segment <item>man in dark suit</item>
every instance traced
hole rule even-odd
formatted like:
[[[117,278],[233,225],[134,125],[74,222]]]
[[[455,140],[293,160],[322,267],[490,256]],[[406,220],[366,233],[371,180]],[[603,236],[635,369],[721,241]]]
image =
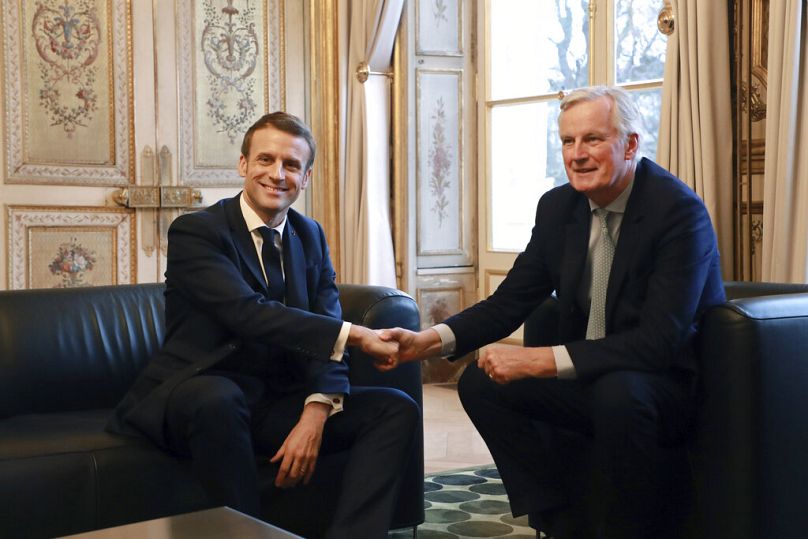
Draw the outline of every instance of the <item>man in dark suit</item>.
[[[702,202],[687,186],[648,159],[637,159],[639,112],[627,92],[607,86],[574,90],[562,100],[558,126],[569,184],[548,191],[539,201],[531,239],[494,295],[420,334],[399,329],[389,330],[384,338],[399,340],[400,362],[440,355],[455,358],[512,334],[536,307],[555,291],[560,309],[557,346],[528,348],[496,344],[482,351],[476,364],[468,366],[458,385],[464,407],[490,449],[503,480],[514,515],[529,514],[533,525],[555,537],[618,537],[655,538],[673,535],[682,507],[670,489],[677,480],[687,482],[687,473],[676,477],[683,452],[675,449],[687,436],[694,410],[694,390],[698,371],[693,344],[701,312],[725,300],[714,231]],[[377,363],[381,370],[395,367],[395,361]]]
[[[166,337],[163,349],[149,364],[115,412],[110,430],[142,433],[165,450],[192,458],[193,468],[212,501],[261,517],[255,453],[269,454],[277,466],[276,487],[289,488],[310,481],[320,454],[350,448],[341,489],[335,500],[314,500],[300,511],[312,511],[324,503],[336,506],[328,537],[385,537],[396,502],[397,486],[410,452],[419,413],[417,404],[404,393],[390,388],[350,387],[344,351],[349,344],[379,358],[395,357],[398,344],[381,341],[373,330],[342,321],[335,276],[321,225],[289,208],[309,183],[316,146],[308,127],[293,115],[277,112],[263,116],[245,134],[239,166],[245,189],[234,198],[222,200],[205,210],[178,217],[169,229],[166,280]]]

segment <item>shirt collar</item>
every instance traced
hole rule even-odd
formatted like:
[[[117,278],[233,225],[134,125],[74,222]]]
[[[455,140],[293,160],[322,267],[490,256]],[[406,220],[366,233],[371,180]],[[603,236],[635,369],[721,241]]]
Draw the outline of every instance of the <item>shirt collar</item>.
[[[247,225],[248,230],[251,232],[255,232],[260,228],[266,226],[266,225],[253,209],[246,203],[242,192],[240,196],[240,206],[243,217]],[[277,227],[273,228],[278,231],[282,238],[287,218],[285,216],[283,220]]]

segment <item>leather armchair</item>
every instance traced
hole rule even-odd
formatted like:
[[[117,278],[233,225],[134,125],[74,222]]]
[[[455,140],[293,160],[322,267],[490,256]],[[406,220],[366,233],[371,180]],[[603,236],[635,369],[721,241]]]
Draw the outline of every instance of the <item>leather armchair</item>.
[[[808,412],[808,301],[808,284],[725,282],[728,303],[708,310],[701,321],[698,346],[701,370],[700,399],[695,436],[688,447],[695,485],[695,506],[687,535],[707,539],[722,537],[749,539],[763,537],[791,538],[804,537],[808,528]],[[524,324],[525,346],[543,346],[557,344],[556,333],[558,322],[557,300],[550,298],[535,310]]]
[[[145,439],[113,435],[103,430],[109,415],[145,364],[159,348],[164,336],[164,286],[158,283],[137,285],[0,292],[0,537],[54,537],[207,508],[211,505],[191,472],[189,463],[160,451]],[[271,485],[276,470],[264,460],[259,469],[266,520],[310,537],[323,522],[303,518],[298,509],[303,504],[310,506],[334,491],[341,478],[339,465],[345,456],[338,454],[322,460],[310,487],[280,492]],[[415,330],[420,329],[419,312],[414,299],[399,291],[383,287],[339,285],[345,320],[373,327],[400,326]],[[416,526],[424,521],[423,469],[423,443],[416,443],[393,522],[393,528]],[[413,363],[385,374],[378,374],[367,359],[356,353],[351,362],[351,382],[358,385],[385,385],[402,389],[422,405],[420,364]]]

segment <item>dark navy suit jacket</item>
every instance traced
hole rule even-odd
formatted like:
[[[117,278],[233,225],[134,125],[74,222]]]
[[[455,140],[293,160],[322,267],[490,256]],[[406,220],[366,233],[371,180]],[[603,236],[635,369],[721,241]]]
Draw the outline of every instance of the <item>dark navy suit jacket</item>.
[[[268,292],[251,235],[245,223],[237,196],[218,202],[205,210],[181,216],[172,223],[168,233],[168,255],[166,277],[166,339],[161,352],[149,363],[118,407],[109,426],[111,431],[132,433],[132,426],[161,446],[165,445],[163,426],[167,396],[178,383],[206,369],[261,361],[253,370],[261,373],[258,393],[268,398],[303,390],[313,393],[350,393],[346,363],[329,361],[342,324],[338,292],[324,232],[318,223],[290,209],[284,231],[283,250],[286,296],[285,304],[268,300]]]
[[[567,346],[579,379],[585,381],[611,371],[622,370],[656,371],[681,370],[695,372],[697,368],[693,343],[700,315],[706,308],[725,301],[715,234],[708,214],[701,200],[685,184],[651,161],[644,158],[637,163],[633,188],[626,206],[608,285],[606,309],[606,337],[598,340],[584,340],[588,313],[580,305],[581,287],[590,285],[581,282],[587,255],[592,215],[587,198],[567,184],[548,191],[539,202],[532,236],[524,252],[519,255],[507,276],[491,297],[444,321],[454,332],[457,342],[456,357],[507,336],[517,329],[534,308],[555,291],[560,305],[559,343]]]

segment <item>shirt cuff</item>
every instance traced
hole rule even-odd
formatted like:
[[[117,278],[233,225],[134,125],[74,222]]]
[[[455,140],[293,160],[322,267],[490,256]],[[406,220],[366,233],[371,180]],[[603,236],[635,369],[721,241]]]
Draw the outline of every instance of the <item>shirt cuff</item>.
[[[331,394],[315,393],[308,396],[305,401],[304,406],[312,402],[316,402],[330,405],[331,409],[329,413],[329,417],[342,411],[343,409],[344,394],[340,393]]]
[[[349,322],[343,322],[342,327],[339,333],[333,349],[332,355],[330,356],[330,360],[338,362],[342,362],[350,330],[353,325]]]
[[[562,345],[552,346],[552,350],[556,364],[557,376],[560,379],[574,379],[578,377],[570,355],[566,347]]]
[[[456,350],[456,338],[453,332],[449,326],[441,323],[432,327],[439,335],[441,342],[441,356],[444,357],[452,356]]]

